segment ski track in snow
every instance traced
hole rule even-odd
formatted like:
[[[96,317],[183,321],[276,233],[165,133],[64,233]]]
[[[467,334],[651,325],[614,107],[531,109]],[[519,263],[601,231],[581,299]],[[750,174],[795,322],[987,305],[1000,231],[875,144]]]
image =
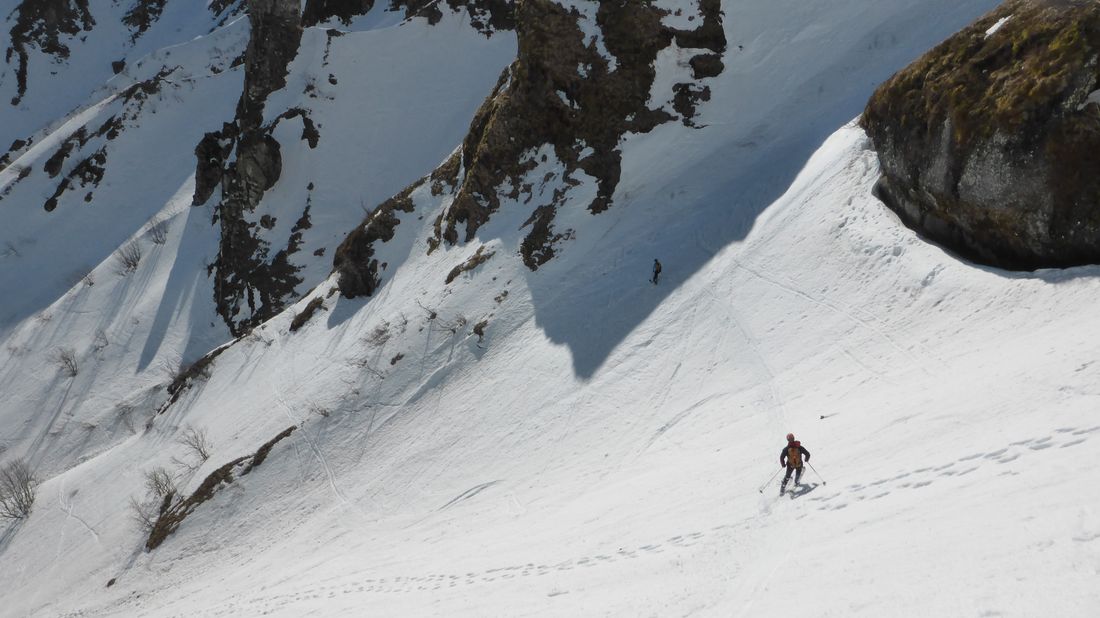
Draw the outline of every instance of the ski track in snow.
[[[550,563],[532,562],[471,571],[441,572],[417,575],[374,576],[366,577],[359,574],[339,577],[348,581],[306,587],[272,595],[255,595],[244,601],[225,603],[187,613],[174,614],[172,618],[185,618],[189,616],[230,616],[238,614],[247,608],[249,614],[264,615],[312,601],[340,596],[429,593],[472,586],[506,585],[514,580],[543,577],[549,575],[610,566],[620,561],[653,558],[673,552],[686,552],[696,547],[726,543],[735,530],[749,528],[751,521],[716,525],[705,531],[694,530],[640,545],[570,558]]]
[[[1007,465],[1029,455],[1053,448],[1066,448],[1077,447],[1087,441],[1090,434],[1100,433],[1100,427],[1086,428],[1062,428],[1057,431],[1063,437],[1070,438],[1058,443],[1055,435],[1017,440],[997,450],[978,452],[957,458],[951,461],[941,462],[910,470],[902,470],[897,474],[867,482],[847,485],[844,491],[806,498],[820,510],[841,510],[861,501],[882,499],[900,490],[921,490],[939,482],[958,480],[969,482],[979,482],[973,479],[987,480],[991,476],[1013,476],[1021,474],[1019,466],[1009,466],[1004,469],[990,468],[990,464]],[[968,476],[984,470],[984,475]]]
[[[707,290],[717,303],[724,307],[728,314],[728,321],[741,335],[758,361],[766,376],[764,381],[767,385],[774,405],[771,409],[775,421],[774,425],[777,434],[782,432],[784,427],[788,427],[788,422],[785,403],[779,392],[776,382],[778,378],[760,347],[757,339],[750,333],[733,305],[733,281],[726,281],[727,288],[724,300],[719,299],[712,290]]]
[[[772,277],[763,274],[756,269],[748,266],[740,261],[734,261],[737,267],[770,285],[817,305],[827,309],[850,320],[856,324],[871,331],[900,353],[913,361],[915,365],[920,367],[922,372],[929,376],[934,375],[927,367],[928,360],[918,357],[912,352],[901,345],[881,327],[874,324],[855,315],[854,310],[837,305],[827,299],[820,299],[811,294],[799,289],[792,284],[785,284]],[[875,317],[870,320],[878,321]]]
[[[58,487],[57,500],[59,509],[66,514],[66,518],[74,520],[83,526],[91,535],[96,544],[100,545],[100,538],[98,532],[82,518],[77,515],[73,511],[75,506],[71,499],[77,492],[71,492],[66,495],[66,490],[64,482],[60,482]]]
[[[309,434],[301,419],[295,416],[292,409],[283,397],[277,384],[271,380],[270,385],[276,401],[288,419],[295,425],[299,427],[299,432],[306,443],[325,473],[329,485],[335,495],[344,505],[351,507],[354,506],[338,485],[335,475],[325,456],[320,448]]]

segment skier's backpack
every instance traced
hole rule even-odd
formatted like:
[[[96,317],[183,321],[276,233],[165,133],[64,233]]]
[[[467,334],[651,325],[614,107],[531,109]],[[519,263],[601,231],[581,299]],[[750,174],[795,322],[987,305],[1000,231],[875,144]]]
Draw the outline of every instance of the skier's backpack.
[[[800,443],[801,442],[796,441],[789,443],[787,451],[788,457],[788,466],[798,469],[802,467],[802,459]]]

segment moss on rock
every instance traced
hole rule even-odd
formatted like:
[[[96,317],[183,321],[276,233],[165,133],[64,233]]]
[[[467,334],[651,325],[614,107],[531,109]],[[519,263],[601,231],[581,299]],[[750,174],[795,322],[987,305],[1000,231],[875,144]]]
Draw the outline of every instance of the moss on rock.
[[[1081,0],[1011,0],[940,45],[883,84],[869,100],[862,122],[880,155],[884,172],[877,193],[904,221],[928,237],[975,261],[1011,269],[1058,267],[1100,262],[1100,105],[1095,93],[1100,89],[1100,3]]]

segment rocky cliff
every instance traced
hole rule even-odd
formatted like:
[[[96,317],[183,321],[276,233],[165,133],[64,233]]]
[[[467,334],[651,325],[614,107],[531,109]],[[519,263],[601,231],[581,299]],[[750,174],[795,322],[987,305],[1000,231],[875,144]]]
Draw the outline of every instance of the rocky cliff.
[[[266,192],[274,187],[282,175],[282,146],[274,134],[281,123],[291,121],[302,123],[301,139],[314,149],[321,137],[308,108],[267,109],[270,95],[286,87],[288,66],[299,52],[303,28],[325,23],[348,24],[355,17],[377,8],[374,0],[310,0],[303,5],[295,0],[249,0],[247,8],[252,34],[244,60],[245,83],[234,120],[207,134],[195,149],[197,163],[194,205],[202,205],[216,198],[215,221],[220,227],[220,251],[210,270],[214,278],[214,294],[219,314],[236,336],[279,313],[290,302],[297,300],[303,280],[293,255],[301,249],[302,234],[311,227],[311,204],[308,198],[288,237],[275,234],[276,219],[261,203]],[[472,26],[488,36],[498,29],[512,26],[513,3],[499,0],[452,0],[441,8],[437,3],[394,0],[384,10],[402,11],[408,19],[424,19],[433,24],[443,17],[440,11],[465,12]],[[343,35],[339,30],[326,30],[328,41]],[[329,73],[327,84],[336,86],[336,77]]]
[[[35,0],[22,2],[16,9],[14,24],[10,32],[10,42],[5,52],[5,62],[16,65],[17,93],[10,102],[14,106],[20,103],[28,87],[28,56],[31,47],[35,47],[59,60],[70,57],[70,49],[65,40],[67,35],[71,36],[94,27],[95,21],[88,7],[88,0]]]
[[[883,176],[877,187],[880,198],[908,224],[923,235],[974,261],[1011,269],[1058,267],[1100,262],[1100,3],[1081,0],[1011,0],[937,47],[882,85],[868,103],[862,122],[880,156]]]
[[[381,264],[373,257],[376,243],[389,241],[400,221],[397,212],[413,212],[412,191],[430,180],[432,195],[441,196],[446,209],[436,220],[432,249],[443,243],[469,242],[506,200],[522,202],[532,212],[522,226],[528,230],[519,252],[525,266],[534,271],[553,257],[574,232],[557,224],[556,212],[573,190],[589,180],[597,187],[586,208],[594,215],[611,208],[621,169],[620,141],[629,133],[646,133],[662,123],[678,120],[691,127],[696,105],[711,98],[704,80],[720,73],[726,44],[719,0],[698,0],[696,27],[682,30],[665,24],[668,12],[653,4],[619,0],[595,3],[545,0],[524,0],[516,4],[515,23],[519,44],[518,59],[503,73],[496,88],[477,113],[459,152],[427,178],[377,208],[344,242],[334,257],[344,295],[371,295],[380,282]],[[650,106],[658,53],[673,46],[690,51],[691,78],[674,85],[675,98],[670,106]],[[524,178],[550,159],[561,168],[534,182]]]
[[[275,123],[264,126],[263,111],[268,95],[284,86],[288,64],[297,53],[302,33],[300,7],[297,0],[249,0],[249,11],[252,33],[245,56],[245,79],[234,122],[225,125],[221,131],[207,134],[196,149],[197,163],[195,205],[206,203],[220,183],[223,192],[215,216],[221,227],[220,251],[212,269],[218,312],[237,336],[257,323],[277,313],[300,280],[286,258],[291,246],[274,251],[257,233],[267,220],[254,215],[264,193],[278,181],[282,168],[279,142],[270,135]],[[307,214],[302,225],[309,225]]]

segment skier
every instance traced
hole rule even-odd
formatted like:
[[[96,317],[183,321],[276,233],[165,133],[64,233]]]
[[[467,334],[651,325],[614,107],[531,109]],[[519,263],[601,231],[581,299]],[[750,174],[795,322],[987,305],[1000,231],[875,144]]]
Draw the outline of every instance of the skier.
[[[654,285],[658,284],[658,279],[662,269],[661,263],[656,259],[654,259],[653,270],[653,275],[651,281]]]
[[[810,453],[796,440],[793,433],[789,433],[786,437],[788,442],[781,452],[780,461],[781,467],[786,467],[786,473],[781,485],[781,494],[784,493],[786,486],[790,479],[793,471],[795,474],[795,486],[800,485],[800,479],[803,472],[803,461],[808,462],[810,458]]]

